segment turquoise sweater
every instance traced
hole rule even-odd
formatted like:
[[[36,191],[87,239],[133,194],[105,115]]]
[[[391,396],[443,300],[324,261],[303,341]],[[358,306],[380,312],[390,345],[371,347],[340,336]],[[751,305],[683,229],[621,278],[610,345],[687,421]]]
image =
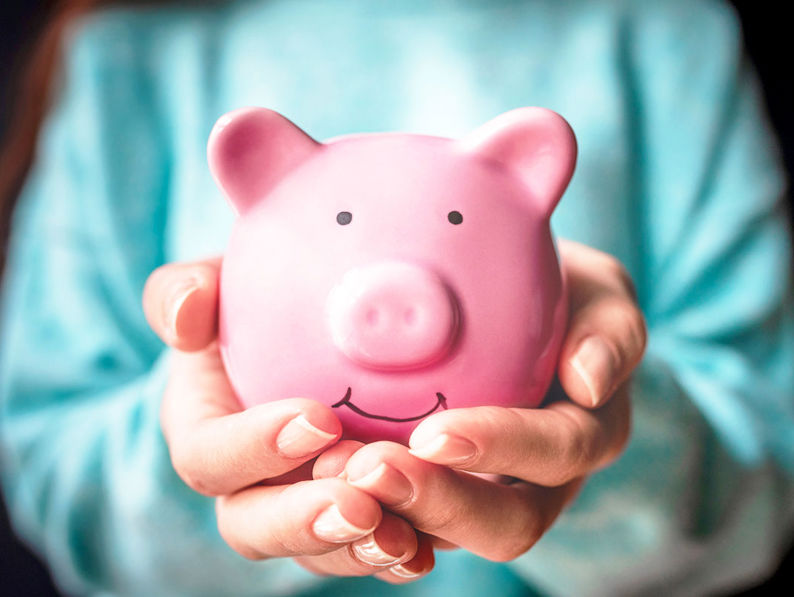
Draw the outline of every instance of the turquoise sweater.
[[[785,183],[752,73],[741,51],[737,20],[726,7],[711,1],[614,2],[540,0],[350,1],[271,0],[107,11],[83,21],[66,43],[62,78],[39,144],[38,156],[15,215],[11,257],[4,286],[1,371],[3,485],[16,530],[45,556],[65,591],[101,595],[363,595],[551,595],[698,594],[753,581],[772,567],[794,519],[794,320],[791,249],[781,202]],[[208,134],[218,115],[245,104],[278,109],[318,139],[351,132],[402,130],[456,137],[514,106],[540,105],[563,113],[578,134],[581,154],[575,177],[553,220],[556,233],[618,255],[632,273],[650,329],[649,353],[634,377],[634,436],[621,460],[590,478],[580,496],[534,549],[510,564],[492,564],[462,551],[439,554],[437,570],[416,584],[396,589],[371,579],[316,578],[287,559],[247,562],[224,544],[216,529],[212,501],[189,490],[173,472],[157,419],[169,356],[147,326],[139,304],[145,278],[159,264],[223,252],[232,216],[209,175],[204,152]]]

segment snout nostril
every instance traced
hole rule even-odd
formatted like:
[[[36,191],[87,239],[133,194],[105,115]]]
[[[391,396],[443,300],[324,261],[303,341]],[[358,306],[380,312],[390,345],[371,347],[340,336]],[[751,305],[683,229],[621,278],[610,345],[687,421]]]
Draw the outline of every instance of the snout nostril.
[[[398,262],[385,262],[349,270],[340,282],[331,291],[328,298],[328,315],[333,341],[343,354],[357,363],[374,369],[401,370],[423,367],[444,357],[454,343],[458,328],[458,313],[455,298],[443,281],[433,272],[415,265]]]

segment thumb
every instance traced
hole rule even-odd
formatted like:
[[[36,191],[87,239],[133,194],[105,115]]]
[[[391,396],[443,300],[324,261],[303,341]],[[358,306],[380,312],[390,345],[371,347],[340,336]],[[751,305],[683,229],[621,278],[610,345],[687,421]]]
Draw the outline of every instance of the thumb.
[[[166,344],[176,349],[189,352],[203,349],[214,340],[217,334],[218,278],[220,270],[221,258],[198,262],[166,264],[155,270],[148,278],[143,293],[143,308],[148,323]]]
[[[567,395],[576,403],[591,408],[603,405],[619,385],[627,379],[642,357],[646,345],[647,333],[644,319],[636,300],[632,282],[624,267],[613,257],[591,248],[568,241],[561,244],[562,260],[569,286],[570,308],[569,328],[561,352],[558,373],[561,384]]]

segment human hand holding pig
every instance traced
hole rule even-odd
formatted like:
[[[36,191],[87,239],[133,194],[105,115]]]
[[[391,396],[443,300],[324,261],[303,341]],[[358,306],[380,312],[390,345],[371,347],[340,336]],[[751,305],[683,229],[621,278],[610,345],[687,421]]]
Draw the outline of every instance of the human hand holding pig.
[[[505,560],[519,556],[534,544],[573,496],[586,475],[614,459],[626,443],[631,420],[627,380],[645,348],[645,328],[627,274],[617,261],[607,255],[575,243],[560,241],[561,262],[568,282],[570,306],[569,327],[559,360],[558,375],[562,388],[571,400],[559,400],[539,409],[484,407],[449,410],[427,417],[411,435],[410,449],[392,442],[366,444],[340,440],[342,427],[330,408],[312,400],[293,398],[242,410],[228,382],[216,344],[219,261],[163,266],[150,277],[144,296],[144,307],[152,327],[174,351],[170,379],[162,404],[161,421],[175,469],[190,487],[206,495],[217,496],[218,525],[223,538],[246,558],[294,557],[305,567],[320,574],[374,575],[389,582],[408,582],[428,573],[433,567],[432,545],[457,545],[490,559]],[[505,485],[469,472],[500,474],[520,481]]]
[[[161,406],[161,423],[175,470],[188,486],[202,494],[216,497],[217,522],[221,535],[234,550],[250,559],[301,556],[303,565],[335,575],[374,575],[398,583],[406,576],[417,577],[433,568],[433,552],[428,538],[417,535],[407,521],[382,510],[376,499],[338,478],[311,480],[311,460],[341,438],[342,428],[331,408],[313,400],[294,398],[270,403],[243,410],[234,394],[222,364],[216,340],[217,328],[218,278],[220,259],[197,263],[167,265],[155,271],[148,280],[143,297],[144,310],[152,327],[173,350],[169,380]]]
[[[392,442],[377,442],[361,447],[346,460],[342,474],[353,485],[378,498],[387,508],[410,522],[418,530],[440,539],[439,544],[460,546],[486,558],[501,561],[514,559],[528,550],[552,524],[587,475],[614,460],[628,441],[630,425],[630,399],[628,378],[642,356],[646,340],[645,322],[636,304],[632,283],[624,268],[613,257],[579,244],[561,241],[562,266],[568,281],[571,315],[557,370],[560,386],[570,399],[557,400],[538,410],[489,406],[445,410],[423,420],[410,437],[410,449]],[[340,455],[351,448],[340,444],[321,455],[315,465],[315,476],[339,474]],[[497,483],[481,474],[502,479]]]

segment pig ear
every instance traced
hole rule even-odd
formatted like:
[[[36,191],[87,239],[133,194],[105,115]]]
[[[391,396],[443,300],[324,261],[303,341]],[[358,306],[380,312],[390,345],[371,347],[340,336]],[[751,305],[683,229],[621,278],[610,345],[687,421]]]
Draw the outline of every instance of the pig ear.
[[[270,190],[290,171],[322,146],[287,119],[276,112],[262,108],[243,108],[226,114],[219,119],[211,132],[208,144],[208,159],[211,172],[216,182],[224,192],[235,211],[239,214],[244,212]]]
[[[519,108],[500,115],[477,129],[459,142],[465,150],[504,167],[520,178],[526,187],[530,189],[531,199],[546,217],[550,217],[573,173],[577,152],[575,136],[569,124],[557,113],[543,108]]]

